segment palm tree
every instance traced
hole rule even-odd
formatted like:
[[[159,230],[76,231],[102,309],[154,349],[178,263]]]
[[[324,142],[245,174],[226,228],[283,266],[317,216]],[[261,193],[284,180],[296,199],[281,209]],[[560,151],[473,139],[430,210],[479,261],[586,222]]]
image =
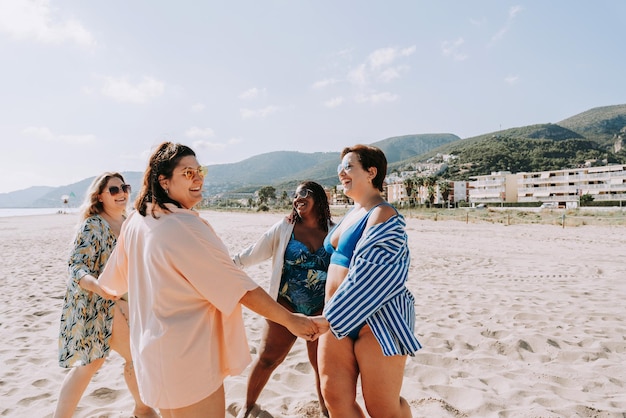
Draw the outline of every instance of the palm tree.
[[[449,198],[451,187],[450,189],[450,184],[447,180],[443,179],[438,182],[438,187],[440,192],[442,196],[443,202],[446,203],[448,202],[448,196]]]
[[[418,195],[421,196],[421,188],[424,187],[425,183],[425,178],[423,177],[415,177],[415,187],[418,191]],[[422,204],[423,203],[420,198],[420,204]]]
[[[405,187],[408,199],[409,207],[413,206],[413,191],[415,187],[415,179],[412,177],[408,177],[403,180],[404,187]]]

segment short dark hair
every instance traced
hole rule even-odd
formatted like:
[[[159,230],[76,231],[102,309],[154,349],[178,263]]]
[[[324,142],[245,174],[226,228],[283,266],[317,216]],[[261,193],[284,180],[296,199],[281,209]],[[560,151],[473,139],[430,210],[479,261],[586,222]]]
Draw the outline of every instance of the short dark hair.
[[[364,170],[368,170],[371,166],[377,168],[377,173],[375,177],[372,181],[372,183],[379,191],[383,192],[383,185],[387,170],[387,161],[385,155],[382,150],[374,146],[358,144],[351,147],[347,147],[342,150],[341,155],[342,160],[347,153],[355,153]]]

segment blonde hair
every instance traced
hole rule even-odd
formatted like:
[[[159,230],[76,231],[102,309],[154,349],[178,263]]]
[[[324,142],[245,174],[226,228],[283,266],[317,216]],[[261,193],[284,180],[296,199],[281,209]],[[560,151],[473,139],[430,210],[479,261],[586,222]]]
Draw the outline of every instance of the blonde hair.
[[[99,199],[99,195],[103,193],[108,182],[112,178],[119,178],[124,184],[125,181],[122,175],[117,172],[105,172],[94,178],[94,179],[88,188],[83,202],[79,210],[80,216],[80,220],[82,221],[96,214],[102,213],[104,209],[103,204]]]

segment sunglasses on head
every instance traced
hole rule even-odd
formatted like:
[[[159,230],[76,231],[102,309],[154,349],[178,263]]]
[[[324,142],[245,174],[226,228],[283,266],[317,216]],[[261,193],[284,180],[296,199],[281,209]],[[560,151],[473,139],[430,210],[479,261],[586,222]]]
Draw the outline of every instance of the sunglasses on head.
[[[312,197],[313,193],[314,192],[309,189],[300,189],[300,190],[295,192],[293,196],[294,199],[301,198],[306,198],[311,195]]]
[[[120,187],[116,186],[111,186],[108,188],[108,192],[113,196],[114,196],[120,193],[120,192],[129,193],[131,192],[131,186],[128,184],[124,184]]]
[[[191,168],[185,168],[182,172],[182,173],[188,180],[192,180],[195,176],[196,173],[202,177],[204,178],[207,174],[209,169],[205,166],[200,166],[195,169]]]

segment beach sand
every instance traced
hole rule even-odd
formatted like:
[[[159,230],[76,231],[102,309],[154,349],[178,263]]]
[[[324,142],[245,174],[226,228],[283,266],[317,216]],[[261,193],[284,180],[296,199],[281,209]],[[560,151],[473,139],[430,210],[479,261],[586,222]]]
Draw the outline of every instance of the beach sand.
[[[408,285],[416,298],[416,333],[424,348],[407,361],[402,394],[409,402],[415,417],[626,417],[626,265],[624,258],[626,227],[587,226],[567,228],[551,225],[512,225],[407,219],[412,261]],[[57,364],[57,339],[61,306],[67,278],[66,259],[77,218],[75,214],[0,218],[0,281],[2,292],[0,307],[0,417],[51,417],[65,372]],[[284,363],[276,370],[258,401],[270,417],[318,417],[313,373],[307,359],[304,341],[298,341]],[[133,401],[123,381],[121,357],[114,352],[87,388],[75,417],[130,417]],[[281,218],[282,214],[243,214],[209,211],[203,212],[232,253],[255,241],[266,229]],[[242,405],[248,369],[242,374],[225,380],[226,406]],[[250,349],[255,354],[263,321],[249,310],[244,310]],[[269,262],[247,269],[249,275],[266,288],[270,272]]]

